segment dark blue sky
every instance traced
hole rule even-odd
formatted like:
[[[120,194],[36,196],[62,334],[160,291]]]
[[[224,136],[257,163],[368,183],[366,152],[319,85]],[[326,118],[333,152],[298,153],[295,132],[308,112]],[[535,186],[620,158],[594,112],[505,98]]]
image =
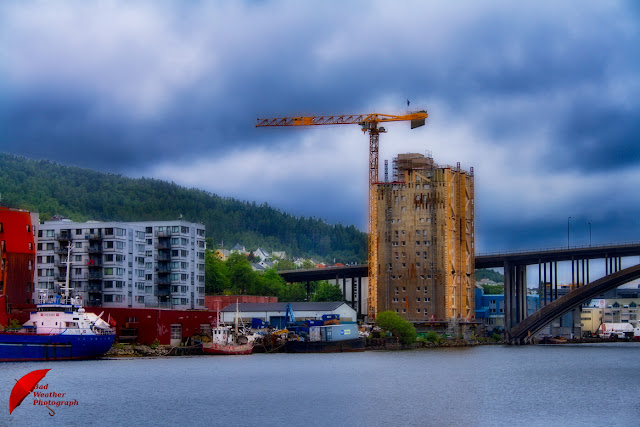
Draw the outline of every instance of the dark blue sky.
[[[476,231],[478,252],[567,245],[567,218],[571,215],[572,244],[589,244],[589,221],[593,243],[640,240],[639,199],[636,195],[640,180],[640,8],[635,1],[514,2],[510,1],[411,2],[363,1],[344,2],[242,1],[233,2],[18,2],[0,3],[0,151],[131,176],[150,176],[244,200],[264,202],[291,213],[366,227],[368,139],[356,126],[300,128],[254,128],[256,117],[405,112],[407,98],[413,107],[430,111],[427,126],[411,131],[406,123],[391,124],[381,139],[381,163],[401,152],[430,152],[438,163],[474,167],[476,180]]]

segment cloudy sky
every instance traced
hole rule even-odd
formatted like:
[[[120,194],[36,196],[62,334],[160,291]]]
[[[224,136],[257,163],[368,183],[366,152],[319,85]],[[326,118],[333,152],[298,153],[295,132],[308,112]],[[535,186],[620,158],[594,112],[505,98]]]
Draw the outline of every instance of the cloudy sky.
[[[135,177],[154,177],[248,201],[264,202],[291,213],[366,227],[368,139],[355,125],[284,128],[254,128],[257,117],[376,113],[401,114],[407,111],[406,101],[429,112],[427,126],[410,131],[407,123],[390,124],[381,139],[381,163],[401,152],[431,153],[437,163],[475,169],[477,248],[479,252],[565,246],[569,223],[571,244],[589,244],[590,225],[593,243],[640,240],[640,5],[635,1],[514,2],[510,1],[339,1],[311,2],[263,0],[223,2],[79,1],[57,2],[7,1],[0,3],[0,151]]]

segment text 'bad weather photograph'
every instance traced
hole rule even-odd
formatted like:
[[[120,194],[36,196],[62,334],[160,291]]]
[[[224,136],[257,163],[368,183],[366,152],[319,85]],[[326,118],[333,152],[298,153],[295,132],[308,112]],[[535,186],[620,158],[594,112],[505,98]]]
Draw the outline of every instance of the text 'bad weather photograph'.
[[[12,0],[0,2],[0,395],[0,425],[139,426],[627,426],[639,424],[640,332],[640,43],[640,3],[634,0],[541,2],[496,0],[316,1],[267,0],[155,1]]]

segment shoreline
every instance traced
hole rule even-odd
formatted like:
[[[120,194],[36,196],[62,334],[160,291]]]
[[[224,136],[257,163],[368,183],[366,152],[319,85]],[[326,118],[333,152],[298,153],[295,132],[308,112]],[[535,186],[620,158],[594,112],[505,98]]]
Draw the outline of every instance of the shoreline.
[[[204,354],[199,346],[194,346],[174,347],[167,345],[162,345],[152,346],[140,344],[123,344],[115,343],[108,352],[103,355],[103,357],[113,358],[122,357],[172,357],[180,356],[201,355]],[[394,339],[387,339],[374,342],[368,341],[366,346],[365,351],[399,351],[419,349],[453,348],[460,347],[469,347],[489,345],[508,345],[507,341],[484,340],[480,341],[476,340],[471,341],[461,340],[446,340],[437,343],[429,342],[419,342],[409,345],[404,345]],[[629,342],[628,340],[618,340],[591,338],[580,338],[558,343],[549,343],[539,342],[531,345],[554,345]]]

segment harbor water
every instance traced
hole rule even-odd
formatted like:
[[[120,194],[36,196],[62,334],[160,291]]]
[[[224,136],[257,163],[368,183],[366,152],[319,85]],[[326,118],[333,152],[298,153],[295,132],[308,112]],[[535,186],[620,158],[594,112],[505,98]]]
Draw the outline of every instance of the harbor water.
[[[0,395],[5,403],[0,411],[0,425],[131,426],[161,425],[288,426],[586,426],[627,426],[640,424],[640,342],[543,346],[485,346],[412,350],[395,352],[379,351],[333,354],[258,354],[243,356],[203,356],[148,358],[118,358],[91,361],[0,363]],[[40,383],[41,389],[30,395],[9,415],[9,397],[17,379],[35,369],[51,369]],[[43,403],[48,403],[54,415]]]

